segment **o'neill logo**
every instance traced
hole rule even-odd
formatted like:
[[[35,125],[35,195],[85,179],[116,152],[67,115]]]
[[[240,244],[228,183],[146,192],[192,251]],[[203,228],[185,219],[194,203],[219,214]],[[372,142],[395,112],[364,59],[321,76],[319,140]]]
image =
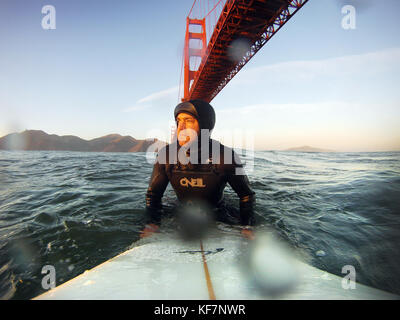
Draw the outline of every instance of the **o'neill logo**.
[[[189,185],[192,187],[205,187],[205,185],[203,183],[203,179],[201,178],[191,178],[189,181],[189,179],[185,177],[181,179],[180,178],[180,182],[181,186],[186,187],[190,186]]]

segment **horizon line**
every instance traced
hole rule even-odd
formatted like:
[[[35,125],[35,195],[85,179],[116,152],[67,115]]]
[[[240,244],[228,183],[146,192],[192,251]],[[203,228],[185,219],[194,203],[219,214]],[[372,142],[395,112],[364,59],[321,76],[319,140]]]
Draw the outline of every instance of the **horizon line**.
[[[309,145],[301,145],[303,146],[292,147],[283,149],[261,148],[255,149],[253,150],[236,147],[238,148],[233,147],[234,149],[238,149],[253,152],[291,152],[314,153],[367,153],[390,152],[400,152],[400,149],[374,150],[361,150],[363,151],[337,150],[328,149],[317,147],[313,147]],[[166,142],[158,139],[159,138],[151,137],[142,139],[138,139],[130,135],[123,135],[116,133],[112,133],[103,135],[99,137],[90,139],[84,139],[79,136],[71,134],[62,135],[54,134],[50,134],[43,130],[39,129],[26,129],[19,132],[11,132],[0,137],[0,139],[12,134],[21,134],[27,131],[39,131],[43,132],[48,135],[55,135],[61,137],[70,136],[74,136],[80,139],[87,141],[112,135],[118,135],[122,137],[130,137],[136,140],[144,140],[149,141],[154,140]],[[302,148],[307,147],[315,149],[321,149],[321,151],[315,150],[317,151],[311,151],[289,150],[291,149]],[[39,150],[24,150],[27,151],[41,151]],[[55,150],[43,150],[46,151],[57,151]],[[13,151],[11,150],[4,150],[7,151]]]

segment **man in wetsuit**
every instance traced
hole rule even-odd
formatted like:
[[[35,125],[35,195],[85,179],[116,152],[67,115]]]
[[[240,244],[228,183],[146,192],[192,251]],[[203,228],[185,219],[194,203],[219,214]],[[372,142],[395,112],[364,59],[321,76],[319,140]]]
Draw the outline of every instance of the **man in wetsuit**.
[[[202,203],[213,209],[215,219],[226,222],[240,224],[246,226],[242,232],[246,237],[253,238],[250,226],[254,224],[253,209],[255,201],[255,194],[251,189],[239,158],[233,150],[210,138],[210,133],[215,124],[215,113],[213,107],[208,103],[201,100],[191,100],[177,105],[174,112],[175,119],[177,124],[176,141],[159,150],[146,195],[146,209],[149,221],[140,237],[146,237],[159,229],[162,212],[162,197],[167,186],[170,182],[180,203],[184,205],[194,203]],[[227,182],[240,198],[240,212],[227,207],[223,199],[223,191]]]

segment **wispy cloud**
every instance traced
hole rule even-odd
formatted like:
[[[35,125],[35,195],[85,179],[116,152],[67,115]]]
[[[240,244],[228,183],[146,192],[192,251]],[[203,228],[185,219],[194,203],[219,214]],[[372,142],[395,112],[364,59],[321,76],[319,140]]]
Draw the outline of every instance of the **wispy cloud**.
[[[139,105],[134,105],[134,106],[123,109],[123,112],[131,112],[140,111],[145,109],[149,107],[149,105],[141,104],[137,104]]]
[[[291,82],[302,80],[312,80],[321,76],[337,77],[338,76],[349,76],[355,74],[372,74],[381,72],[390,71],[395,67],[400,67],[400,48],[393,48],[380,51],[346,56],[315,60],[301,60],[278,63],[249,69],[245,72],[239,73],[232,82],[232,85],[240,85],[244,82],[249,83],[257,83],[262,78],[264,82],[269,79],[276,81],[281,81],[286,80]]]
[[[310,103],[284,103],[280,104],[272,103],[264,103],[247,105],[236,108],[228,108],[217,110],[217,113],[225,118],[231,116],[240,119],[240,116],[250,115],[254,116],[257,115],[262,117],[266,115],[266,112],[282,112],[311,113],[321,109],[328,110],[326,109],[333,110],[343,108],[343,106],[350,107],[357,107],[361,105],[359,104],[350,103],[343,101],[324,101],[326,102]]]
[[[151,94],[137,101],[137,103],[146,103],[161,100],[171,97],[172,94],[176,99],[176,95],[177,97],[179,87],[177,86],[164,90]]]
[[[122,111],[126,112],[130,112],[143,110],[152,107],[156,106],[160,103],[165,104],[171,103],[175,103],[177,99],[179,87],[177,86],[171,88],[156,92],[142,98],[137,101],[134,106],[126,108]]]

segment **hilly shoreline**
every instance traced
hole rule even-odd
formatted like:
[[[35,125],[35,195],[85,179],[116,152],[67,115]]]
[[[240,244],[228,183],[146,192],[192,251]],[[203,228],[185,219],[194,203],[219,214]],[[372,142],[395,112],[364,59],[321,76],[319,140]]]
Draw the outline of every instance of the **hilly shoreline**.
[[[49,134],[41,130],[26,130],[19,133],[12,133],[0,138],[0,150],[4,150],[55,151],[70,151],[93,152],[143,152],[147,151],[149,147],[155,143],[157,144],[157,149],[165,145],[165,143],[157,139],[149,139],[139,140],[129,136],[124,136],[117,134],[112,134],[89,140],[85,140],[76,136],[70,135],[61,136],[53,134]]]
[[[86,140],[74,135],[65,135],[61,136],[54,134],[49,134],[41,130],[26,130],[19,133],[11,133],[0,138],[0,150],[15,150],[38,151],[69,151],[92,152],[146,152],[151,145],[156,144],[152,151],[156,152],[162,147],[167,144],[157,139],[145,139],[139,140],[129,136],[123,136],[119,134],[111,134],[89,140]],[[283,150],[281,151],[302,152],[336,152],[333,150],[324,149],[307,146],[302,146]]]

